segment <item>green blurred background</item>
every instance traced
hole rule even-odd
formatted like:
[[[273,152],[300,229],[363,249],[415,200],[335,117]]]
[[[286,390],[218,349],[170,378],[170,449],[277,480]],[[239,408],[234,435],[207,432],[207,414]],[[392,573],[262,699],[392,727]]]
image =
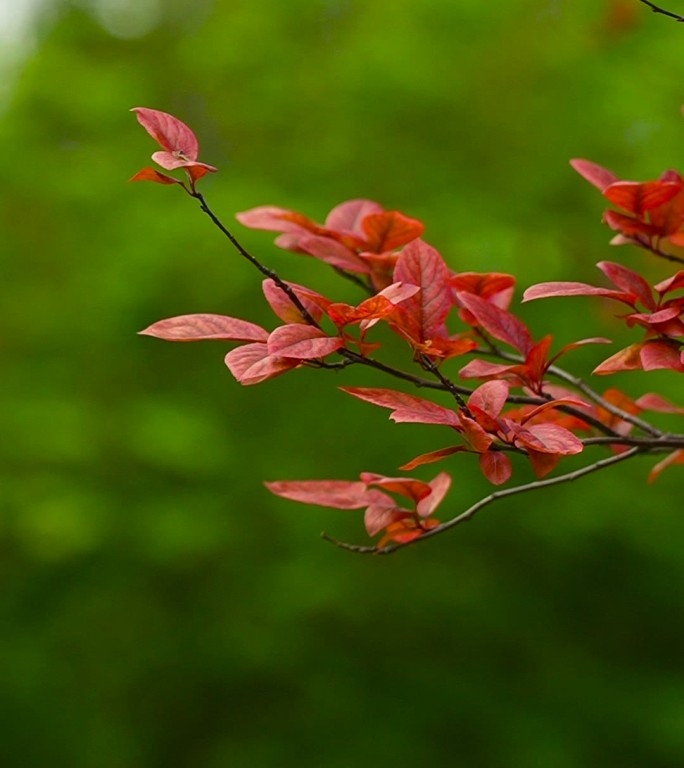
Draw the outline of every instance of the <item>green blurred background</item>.
[[[339,551],[317,538],[321,531],[364,543],[361,514],[304,507],[268,495],[263,479],[354,478],[363,470],[389,474],[414,455],[449,443],[440,428],[393,425],[381,410],[345,397],[335,385],[393,385],[367,371],[298,371],[254,388],[240,388],[222,364],[223,344],[173,345],[135,335],[156,319],[200,310],[235,315],[274,327],[255,272],[237,258],[193,203],[175,188],[126,183],[156,148],[128,110],[143,105],[172,112],[197,130],[204,159],[221,170],[201,183],[212,205],[227,223],[236,211],[267,203],[297,209],[319,220],[340,200],[367,196],[426,221],[426,236],[455,269],[512,271],[524,286],[542,280],[596,278],[595,261],[618,256],[656,282],[673,270],[632,249],[610,252],[598,194],[570,170],[569,157],[589,157],[628,178],[652,178],[684,157],[683,28],[632,0],[392,0],[78,0],[44,1],[24,30],[23,43],[4,29],[0,115],[2,193],[2,484],[0,526],[0,765],[9,768],[157,768],[423,766],[659,768],[684,765],[684,576],[681,474],[674,469],[651,488],[645,481],[652,460],[617,468],[583,482],[493,506],[468,526],[389,558],[364,558]],[[538,337],[553,331],[559,344],[590,334],[628,341],[608,309],[583,298],[523,307]],[[287,278],[350,301],[356,294],[316,262],[275,249],[271,236],[234,225],[244,244]],[[459,456],[440,466],[455,477],[443,514],[451,516],[490,490],[471,461]],[[673,377],[656,374],[597,381],[637,394],[656,389],[682,402]],[[587,373],[607,352],[601,347],[574,352],[567,364]],[[408,352],[396,345],[395,362],[406,365]],[[6,1],[4,15],[29,6]],[[437,468],[414,473],[429,480]]]

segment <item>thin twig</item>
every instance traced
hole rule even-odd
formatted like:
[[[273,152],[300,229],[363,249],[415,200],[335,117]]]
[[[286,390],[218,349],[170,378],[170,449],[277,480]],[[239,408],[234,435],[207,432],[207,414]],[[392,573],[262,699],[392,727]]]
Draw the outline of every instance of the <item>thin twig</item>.
[[[278,286],[287,296],[299,311],[306,322],[315,327],[320,328],[318,323],[309,312],[291,287],[279,277],[277,273],[264,265],[255,257],[247,251],[210,208],[201,192],[194,191],[190,195],[198,200],[202,211],[207,214],[215,225],[229,240],[238,253]]]
[[[338,540],[325,533],[321,534],[322,538],[343,549],[361,554],[387,555],[407,546],[420,542],[444,532],[473,518],[479,511],[500,499],[576,480],[586,475],[631,458],[644,451],[642,447],[635,447],[628,451],[600,460],[590,465],[574,471],[548,479],[535,481],[511,488],[496,491],[477,502],[460,514],[448,521],[428,530],[419,537],[408,542],[392,544],[381,548],[374,546],[365,546],[353,544]]]
[[[653,12],[659,14],[669,17],[673,19],[678,22],[684,22],[684,16],[679,15],[669,11],[661,8],[657,6],[649,0],[640,0],[641,2],[650,7]]]

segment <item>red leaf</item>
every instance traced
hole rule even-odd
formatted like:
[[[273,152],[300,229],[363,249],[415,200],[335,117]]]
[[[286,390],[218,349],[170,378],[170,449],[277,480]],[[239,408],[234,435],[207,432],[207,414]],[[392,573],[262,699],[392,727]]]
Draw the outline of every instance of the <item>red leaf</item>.
[[[422,343],[441,333],[447,316],[452,305],[450,289],[448,283],[449,271],[441,255],[431,246],[418,238],[407,245],[398,257],[394,273],[394,281],[415,285],[421,289],[420,293],[404,302],[401,308],[401,320],[396,322],[398,327],[413,343]]]
[[[590,161],[581,159],[574,159],[569,162],[573,168],[588,181],[602,192],[610,185],[618,181],[618,177],[610,171]]]
[[[145,167],[128,180],[132,182],[139,181],[149,181],[162,184],[183,184],[180,180],[174,178],[149,167]]]
[[[512,474],[512,466],[509,457],[504,453],[500,451],[489,451],[480,454],[479,459],[480,467],[485,477],[493,484],[498,486],[508,481]]]
[[[300,365],[299,360],[276,357],[268,353],[267,344],[258,342],[241,346],[228,353],[225,358],[225,363],[238,382],[244,385],[252,385],[277,376]]]
[[[300,311],[292,302],[288,296],[271,278],[263,280],[262,288],[264,295],[275,314],[286,323],[307,323]],[[330,301],[314,291],[303,286],[287,282],[289,286],[308,312],[317,322],[321,320],[325,309],[330,305]]]
[[[366,510],[364,514],[364,525],[369,536],[374,536],[397,519],[398,515],[402,514],[403,510],[400,511],[388,496],[390,504],[371,504]]]
[[[647,393],[637,399],[636,405],[641,409],[657,412],[665,413],[684,414],[684,408],[674,405],[661,396],[655,393]]]
[[[616,205],[631,213],[641,217],[645,211],[659,206],[669,201],[677,195],[681,189],[681,184],[673,182],[652,181],[643,183],[624,181],[617,181],[603,190],[604,196]]]
[[[340,232],[347,232],[359,236],[363,236],[363,231],[362,222],[367,216],[375,214],[381,214],[384,210],[381,205],[373,201],[362,199],[356,199],[341,203],[330,211],[326,219],[325,225],[326,229],[333,230]]]
[[[147,108],[134,108],[130,110],[136,113],[138,121],[163,149],[170,153],[176,153],[184,155],[188,160],[197,160],[199,148],[196,136],[186,124],[169,114],[161,111]]]
[[[392,477],[388,477],[374,473],[363,472],[360,479],[368,485],[373,485],[381,487],[390,492],[399,494],[417,503],[432,492],[431,486],[423,481],[411,478]]]
[[[594,337],[576,341],[568,344],[561,348],[561,349],[557,354],[553,356],[549,362],[551,364],[553,363],[566,353],[582,346],[589,344],[604,344],[611,343],[611,340],[600,337]]]
[[[516,442],[537,452],[564,455],[576,454],[582,452],[584,446],[580,439],[568,430],[556,424],[546,423],[529,425],[519,433],[519,437]]]
[[[362,220],[362,228],[366,238],[368,250],[375,253],[380,253],[393,250],[402,246],[421,236],[424,230],[424,226],[422,222],[395,211],[376,213],[368,215]]]
[[[619,351],[605,360],[592,371],[596,375],[605,375],[621,371],[640,370],[643,368],[641,361],[640,354],[643,345],[643,341],[631,345]]]
[[[265,486],[273,493],[278,496],[303,503],[317,505],[339,509],[354,509],[361,508],[378,499],[378,494],[374,491],[369,491],[365,483],[360,481],[353,482],[333,480],[321,480],[319,481],[280,481],[266,482]],[[392,498],[381,494],[392,504]]]
[[[607,210],[604,214],[604,219],[610,228],[621,233],[628,238],[632,238],[639,235],[654,236],[660,234],[659,229],[637,218],[612,210]]]
[[[562,397],[538,406],[524,413],[519,422],[523,424],[537,417],[543,413],[562,405],[571,405],[576,407],[585,408],[588,404],[578,397],[571,396],[569,397]]]
[[[579,282],[543,282],[530,287],[523,293],[523,302],[544,298],[564,296],[577,296],[581,295],[592,296],[599,296],[624,302],[633,307],[633,298],[631,294],[590,285]]]
[[[659,283],[655,287],[655,289],[659,294],[664,295],[667,293],[684,287],[684,270],[678,272],[674,275]]]
[[[648,482],[650,483],[654,482],[664,469],[670,466],[680,464],[684,464],[684,449],[678,449],[668,455],[654,466],[648,476]]]
[[[189,314],[170,318],[159,321],[138,333],[170,341],[228,340],[235,341],[267,341],[269,334],[265,329],[253,323],[239,319],[216,314]]]
[[[424,518],[428,518],[439,505],[447,494],[451,485],[451,478],[446,472],[440,472],[429,484],[431,490],[429,495],[419,501],[416,508],[418,515]]]
[[[528,353],[533,344],[531,336],[526,326],[516,317],[510,313],[473,294],[459,293],[458,299],[475,317],[480,325],[493,337],[508,344],[513,347],[524,355]]]
[[[359,274],[367,274],[371,271],[369,265],[352,250],[341,242],[326,236],[308,234],[297,238],[295,249],[319,259],[332,266]]]
[[[607,261],[601,261],[597,265],[602,272],[611,280],[616,287],[628,293],[633,294],[648,308],[652,310],[657,306],[652,294],[651,288],[643,277],[637,273],[619,264]]]
[[[287,233],[297,233],[302,234],[317,230],[317,226],[312,220],[301,214],[282,208],[274,206],[259,206],[236,214],[236,218],[240,223],[249,228]]]
[[[328,336],[325,332],[318,328],[309,325],[293,324],[288,324],[275,329],[268,338],[268,354],[286,358],[294,358],[300,360],[313,359],[323,357],[341,348],[344,343],[341,338]]]
[[[507,309],[511,301],[516,280],[512,275],[501,273],[484,273],[464,272],[450,276],[450,283],[455,290],[472,293],[490,301],[503,309]]]
[[[437,462],[450,455],[460,452],[465,452],[468,450],[463,446],[453,446],[422,454],[416,457],[399,468],[405,471],[409,471],[421,465]]]
[[[347,387],[340,387],[341,390],[360,399],[385,408],[394,409],[389,418],[398,423],[420,423],[444,425],[459,429],[461,420],[456,412],[431,401],[397,391],[377,388]]]
[[[680,372],[684,372],[684,365],[681,360],[679,346],[675,344],[664,341],[652,341],[644,342],[640,352],[640,359],[644,371],[660,369],[669,369]]]
[[[476,388],[470,396],[468,400],[468,407],[474,406],[479,408],[494,419],[498,417],[505,404],[509,394],[509,385],[503,381],[489,381]]]
[[[519,379],[518,372],[522,373],[525,367],[518,364],[504,364],[494,363],[477,359],[471,361],[459,371],[459,376],[464,379],[477,378],[491,378],[508,376],[512,377],[515,376]]]
[[[544,477],[548,474],[556,467],[560,460],[560,456],[559,454],[539,452],[531,449],[527,451],[533,470],[539,479]]]
[[[379,320],[393,313],[397,304],[411,297],[420,290],[417,286],[396,283],[389,286],[370,298],[355,307],[342,303],[331,304],[327,309],[327,314],[339,329],[353,323],[362,323],[362,330],[365,331]]]
[[[482,452],[487,451],[495,439],[490,432],[496,432],[499,426],[497,422],[487,415],[484,411],[480,411],[476,406],[472,406],[472,411],[477,420],[472,419],[465,415],[461,415],[461,422],[463,435],[473,450],[477,452]]]

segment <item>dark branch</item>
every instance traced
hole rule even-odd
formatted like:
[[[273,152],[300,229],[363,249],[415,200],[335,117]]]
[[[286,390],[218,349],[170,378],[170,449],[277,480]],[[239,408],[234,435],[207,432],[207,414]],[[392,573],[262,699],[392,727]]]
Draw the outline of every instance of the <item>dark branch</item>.
[[[195,191],[190,195],[198,200],[202,211],[207,214],[216,227],[225,235],[240,255],[248,261],[267,277],[274,281],[278,288],[283,291],[297,308],[306,322],[315,327],[320,326],[311,315],[290,286],[280,278],[278,274],[264,265],[255,257],[247,251],[210,208],[202,194]]]
[[[661,8],[657,6],[649,0],[639,0],[650,8],[655,13],[663,15],[673,19],[679,22],[684,22],[684,16],[679,15],[669,11]]]
[[[576,480],[586,475],[634,457],[638,454],[643,452],[643,448],[635,447],[629,451],[603,459],[583,468],[561,475],[543,480],[537,480],[523,485],[496,491],[482,499],[454,518],[427,531],[420,537],[404,544],[393,544],[383,547],[356,545],[338,540],[325,533],[321,534],[324,539],[346,550],[361,554],[387,555],[407,546],[423,541],[468,521],[484,508],[501,499],[520,494]]]

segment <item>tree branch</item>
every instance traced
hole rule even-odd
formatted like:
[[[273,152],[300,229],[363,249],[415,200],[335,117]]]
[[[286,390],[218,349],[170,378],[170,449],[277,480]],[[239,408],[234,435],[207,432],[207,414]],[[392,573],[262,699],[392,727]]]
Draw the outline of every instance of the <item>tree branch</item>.
[[[635,447],[628,451],[600,460],[590,465],[574,471],[548,479],[538,480],[522,485],[494,492],[474,504],[462,513],[448,521],[426,531],[419,537],[409,542],[392,544],[384,547],[356,545],[335,539],[324,532],[321,534],[322,538],[343,549],[360,554],[387,555],[405,547],[420,542],[437,535],[468,521],[484,508],[501,499],[528,492],[576,480],[591,473],[632,458],[645,450],[641,447]]]
[[[261,263],[258,259],[248,252],[209,207],[203,195],[196,191],[192,191],[191,196],[199,201],[201,210],[207,214],[216,227],[225,235],[240,255],[248,261],[267,277],[274,281],[278,288],[284,292],[299,311],[306,322],[319,329],[319,325],[300,300],[292,288],[275,272]]]
[[[673,19],[678,22],[684,22],[684,16],[679,15],[669,11],[661,8],[657,6],[649,0],[639,0],[650,8],[653,12],[659,14],[666,16]]]

